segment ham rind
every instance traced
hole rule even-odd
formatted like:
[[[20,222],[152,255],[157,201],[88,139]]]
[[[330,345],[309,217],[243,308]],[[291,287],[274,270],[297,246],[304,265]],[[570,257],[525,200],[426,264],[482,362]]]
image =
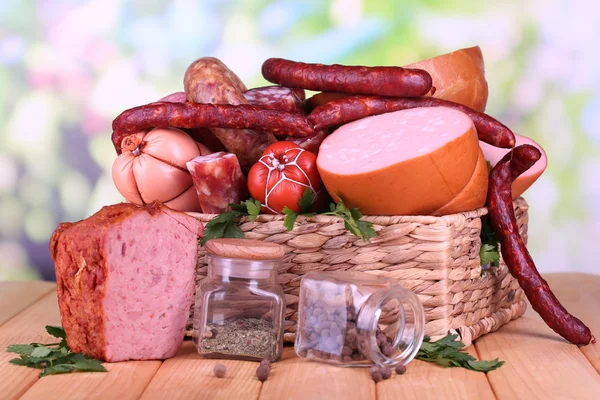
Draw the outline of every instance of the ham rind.
[[[527,144],[532,145],[540,150],[542,154],[540,159],[530,168],[515,179],[512,184],[512,194],[513,200],[521,196],[541,175],[545,170],[547,166],[547,155],[541,146],[533,140],[527,137],[515,134],[516,146]],[[479,142],[486,160],[490,162],[492,168],[511,150],[495,147],[483,142]]]
[[[187,163],[187,167],[192,177],[196,193],[203,213],[214,214],[225,212],[230,210],[229,203],[237,204],[248,197],[248,192],[246,179],[242,171],[237,157],[231,153],[220,152],[202,156],[198,156]]]
[[[198,220],[158,203],[142,206],[122,203],[105,207],[89,218],[75,223],[61,224],[52,235],[50,250],[55,264],[59,305],[62,323],[67,335],[67,342],[71,349],[105,361],[164,359],[174,356],[181,345],[194,291],[198,240],[203,231],[203,226]]]
[[[325,187],[335,200],[341,198],[350,207],[358,207],[364,215],[428,215],[444,206],[461,193],[470,181],[476,169],[480,152],[476,130],[471,119],[465,113],[446,107],[433,107],[404,110],[365,118],[342,126],[324,140],[318,155],[317,165]],[[484,192],[487,187],[477,189]]]

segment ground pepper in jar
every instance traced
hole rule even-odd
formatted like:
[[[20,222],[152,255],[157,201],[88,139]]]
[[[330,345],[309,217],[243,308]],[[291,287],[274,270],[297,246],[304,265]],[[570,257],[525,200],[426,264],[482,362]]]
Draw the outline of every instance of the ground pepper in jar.
[[[194,315],[194,342],[199,353],[205,357],[261,360],[265,358],[276,360],[281,356],[283,343],[283,323],[285,307],[285,299],[283,291],[277,281],[277,269],[284,254],[284,249],[277,244],[245,239],[214,239],[207,242],[205,246],[208,268],[207,278],[201,283],[197,291]]]
[[[415,294],[405,289],[395,280],[358,272],[312,272],[302,277],[298,310],[298,326],[295,345],[296,353],[301,357],[348,366],[369,366],[375,364],[382,366],[390,366],[408,363],[416,354],[423,340],[425,323],[423,307]]]

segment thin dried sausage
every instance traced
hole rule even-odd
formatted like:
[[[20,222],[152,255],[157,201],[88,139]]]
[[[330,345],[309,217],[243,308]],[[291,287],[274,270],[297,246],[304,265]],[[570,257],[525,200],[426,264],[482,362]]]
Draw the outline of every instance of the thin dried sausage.
[[[422,107],[430,107],[443,106],[453,108],[463,112],[469,116],[473,121],[481,140],[497,147],[512,148],[515,144],[515,138],[513,132],[507,127],[489,115],[476,111],[466,106],[445,100],[428,97],[398,98],[375,96],[352,96],[331,101],[320,106],[308,115],[308,119],[314,126],[315,130],[334,127],[369,116],[407,109]]]
[[[265,110],[259,107],[250,105],[227,105],[201,104],[189,102],[181,103],[158,102],[129,109],[120,114],[113,122],[113,135],[112,140],[115,148],[119,149],[122,139],[127,136],[145,129],[161,127],[190,128],[209,128],[248,129],[272,132],[279,135],[286,135],[294,137],[305,137],[314,134],[314,130],[306,118],[302,115],[273,110]],[[237,151],[242,152],[245,148],[241,148]]]
[[[531,167],[541,156],[541,152],[532,145],[523,145],[515,148],[506,155],[491,171],[488,195],[488,206],[492,225],[500,242],[503,257],[511,273],[518,281],[535,311],[539,314],[549,327],[564,338],[574,344],[585,345],[593,340],[590,330],[582,321],[568,313],[551,291],[547,283],[538,272],[519,232],[513,206],[511,184],[522,173]]]
[[[410,69],[399,67],[376,67],[312,64],[292,61],[279,58],[269,58],[262,65],[262,75],[269,81],[283,86],[303,88],[308,90],[389,96],[422,96],[428,93],[432,86],[432,78],[426,71],[417,69]]]

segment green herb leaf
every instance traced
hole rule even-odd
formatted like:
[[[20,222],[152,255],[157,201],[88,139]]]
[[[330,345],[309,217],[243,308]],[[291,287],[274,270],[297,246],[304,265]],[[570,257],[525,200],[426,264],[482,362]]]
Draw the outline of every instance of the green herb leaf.
[[[47,333],[57,338],[66,339],[66,333],[62,327],[60,326],[55,326],[48,325],[46,328]]]
[[[289,231],[293,230],[295,222],[299,214],[295,212],[286,206],[285,206],[283,210],[284,215],[285,213],[284,223],[284,227],[285,227],[287,231]]]
[[[246,201],[245,202],[245,203],[250,222],[254,222],[260,213],[262,206],[259,200],[250,199]]]
[[[332,203],[329,207],[331,211],[323,214],[337,216],[343,218],[345,227],[349,231],[356,236],[360,237],[363,241],[367,241],[372,237],[376,237],[376,231],[372,228],[372,223],[361,220],[363,214],[356,208],[348,209],[344,204],[341,197],[339,203],[336,205]]]
[[[80,353],[75,353],[71,351],[66,343],[66,336],[62,327],[50,326],[46,326],[46,330],[49,334],[62,339],[60,343],[44,344],[37,343],[23,344],[17,344],[8,346],[7,351],[20,354],[20,358],[14,358],[9,361],[10,364],[32,368],[42,369],[40,377],[53,374],[58,374],[81,371],[98,371],[107,372],[101,362],[85,355]]]
[[[204,245],[208,240],[217,238],[228,237],[232,237],[227,235],[228,231],[230,234],[232,228],[229,228],[230,225],[235,225],[235,219],[243,214],[238,211],[230,211],[218,215],[206,224],[203,237],[201,240],[201,245]]]
[[[73,364],[76,370],[80,371],[97,372],[105,372],[107,371],[99,360],[91,359],[86,359],[78,361]]]
[[[317,197],[316,193],[309,187],[307,187],[303,193],[303,194],[299,200],[298,203],[300,210],[301,213],[306,213],[310,211],[313,207],[316,201]]]
[[[417,354],[416,358],[423,361],[432,362],[444,367],[462,367],[470,370],[482,372],[488,372],[500,367],[504,362],[497,359],[490,361],[479,361],[469,354],[461,350],[466,346],[463,343],[457,340],[458,335],[454,334],[448,334],[448,335],[432,343],[430,337],[426,336]]]
[[[232,221],[226,226],[223,237],[228,238],[234,238],[238,239],[244,237],[244,233],[243,232],[234,221]]]
[[[35,348],[35,346],[30,344],[18,344],[14,345],[9,345],[7,348],[7,352],[20,354],[23,355],[30,355]]]
[[[31,353],[31,357],[39,358],[43,358],[49,355],[52,351],[52,350],[44,346],[37,346]]]
[[[485,266],[489,265],[495,267],[499,266],[500,255],[499,246],[499,242],[490,221],[489,216],[485,216],[481,218],[482,226],[480,237],[481,241],[480,256],[480,265]],[[482,276],[485,272],[482,268]]]

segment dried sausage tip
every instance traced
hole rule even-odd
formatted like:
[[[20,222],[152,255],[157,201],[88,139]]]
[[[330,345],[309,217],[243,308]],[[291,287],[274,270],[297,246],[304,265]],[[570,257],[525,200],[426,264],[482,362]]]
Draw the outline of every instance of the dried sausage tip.
[[[430,97],[398,98],[375,96],[361,96],[357,95],[338,99],[319,106],[309,114],[308,119],[314,126],[315,130],[323,129],[337,126],[369,116],[382,114],[400,110],[422,107],[432,107],[443,106],[452,108],[465,113],[472,119],[481,140],[496,147],[511,148],[515,146],[515,137],[510,129],[495,119],[486,114],[474,110],[466,106],[449,101]]]
[[[488,195],[488,204],[491,222],[500,242],[502,254],[510,272],[518,281],[535,311],[539,314],[549,327],[564,338],[574,344],[583,345],[589,344],[593,339],[589,328],[579,319],[568,313],[551,291],[547,283],[538,272],[519,232],[513,206],[511,184],[521,174],[532,166],[541,156],[541,152],[532,145],[523,145],[515,148],[499,161],[491,171]]]
[[[432,79],[428,72],[423,70],[398,67],[375,67],[334,65],[312,64],[292,61],[279,58],[270,58],[263,63],[262,73],[266,80],[288,87],[295,87],[318,91],[381,95],[386,96],[423,96],[431,90],[432,84]]]

